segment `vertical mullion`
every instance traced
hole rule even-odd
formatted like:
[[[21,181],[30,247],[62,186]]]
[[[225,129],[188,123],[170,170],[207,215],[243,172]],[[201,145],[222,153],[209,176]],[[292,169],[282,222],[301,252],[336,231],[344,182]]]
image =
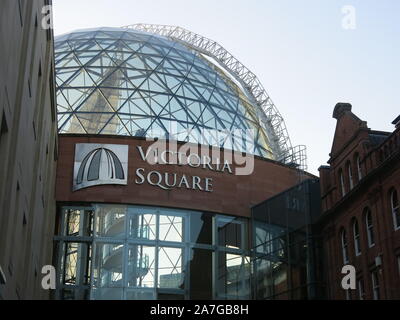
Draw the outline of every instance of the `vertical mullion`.
[[[154,275],[155,279],[154,280],[155,293],[155,297],[157,300],[158,284],[158,276],[159,256],[159,234],[160,212],[158,209],[155,213],[156,217],[156,226],[155,253],[155,270]]]

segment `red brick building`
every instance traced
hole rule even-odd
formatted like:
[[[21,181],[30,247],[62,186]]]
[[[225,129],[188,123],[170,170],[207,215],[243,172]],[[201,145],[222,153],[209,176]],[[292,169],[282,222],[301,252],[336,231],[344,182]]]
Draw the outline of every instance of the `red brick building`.
[[[393,133],[372,130],[352,112],[352,105],[340,102],[335,108],[333,116],[337,122],[328,166],[323,166],[319,169],[322,199],[322,222],[325,258],[325,267],[328,299],[400,299],[400,211],[399,207],[400,183],[400,116],[393,123],[396,127]],[[357,273],[357,290],[344,291],[341,286],[342,275],[341,270],[344,265],[354,265]]]

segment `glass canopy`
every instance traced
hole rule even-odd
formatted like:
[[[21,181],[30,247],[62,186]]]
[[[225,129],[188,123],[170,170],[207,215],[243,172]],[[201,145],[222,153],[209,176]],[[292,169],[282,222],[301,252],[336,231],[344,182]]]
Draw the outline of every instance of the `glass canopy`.
[[[206,144],[249,153],[276,160],[274,140],[259,120],[262,111],[245,89],[223,67],[212,61],[204,54],[196,51],[182,43],[157,35],[134,30],[113,28],[102,28],[81,30],[57,37],[55,43],[55,58],[57,93],[58,127],[60,133],[115,135],[168,138],[180,141]]]

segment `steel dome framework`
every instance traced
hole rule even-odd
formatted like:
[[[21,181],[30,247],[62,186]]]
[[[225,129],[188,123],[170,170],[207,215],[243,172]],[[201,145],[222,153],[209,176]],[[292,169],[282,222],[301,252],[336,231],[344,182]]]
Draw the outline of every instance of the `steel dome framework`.
[[[261,119],[264,123],[264,127],[271,132],[277,145],[279,154],[278,158],[287,162],[294,153],[287,129],[283,118],[261,83],[253,72],[252,72],[224,48],[215,41],[202,36],[178,26],[174,26],[150,24],[134,24],[124,27],[127,28],[147,32],[164,36],[181,42],[206,55],[210,56],[228,70],[237,80],[241,82],[244,88],[252,95],[258,106],[260,106],[265,113],[266,117],[262,114]]]
[[[178,140],[207,144],[250,153],[288,163],[301,163],[293,151],[283,119],[256,76],[223,48],[215,42],[179,27],[157,25],[139,24],[120,28],[106,28],[81,30],[56,38],[55,50],[59,133],[112,134],[151,137],[153,131],[163,132],[162,136]],[[254,137],[231,135],[230,139],[212,134],[204,135],[203,129],[220,132],[252,129]]]

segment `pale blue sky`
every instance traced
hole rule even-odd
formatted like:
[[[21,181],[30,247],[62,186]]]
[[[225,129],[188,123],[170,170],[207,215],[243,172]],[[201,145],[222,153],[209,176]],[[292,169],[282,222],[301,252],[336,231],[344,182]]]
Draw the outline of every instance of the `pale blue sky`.
[[[325,164],[328,159],[336,122],[332,117],[333,108],[338,101],[353,103],[353,112],[368,123],[372,129],[393,131],[391,123],[400,113],[398,100],[400,81],[400,1],[396,0],[215,0],[190,0],[54,0],[54,23],[56,35],[80,28],[107,26],[116,27],[137,23],[145,23],[177,25],[217,41],[257,75],[284,118],[292,141],[293,145],[303,144],[307,146],[309,171],[316,174],[319,166]],[[352,5],[356,10],[356,30],[346,30],[342,28],[343,15],[341,10],[344,5]]]

